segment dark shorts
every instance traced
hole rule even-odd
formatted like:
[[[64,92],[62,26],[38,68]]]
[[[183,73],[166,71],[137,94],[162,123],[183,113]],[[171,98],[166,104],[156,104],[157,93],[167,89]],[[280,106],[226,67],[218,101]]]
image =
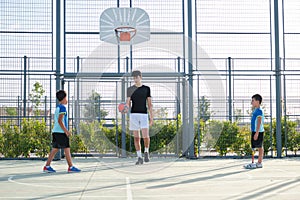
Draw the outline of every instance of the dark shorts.
[[[69,139],[69,137],[64,133],[52,133],[52,147],[55,148],[70,148]]]
[[[251,141],[251,148],[259,148],[263,147],[263,144],[264,132],[259,132],[258,139],[256,140],[254,140],[254,136],[256,132],[252,132]]]

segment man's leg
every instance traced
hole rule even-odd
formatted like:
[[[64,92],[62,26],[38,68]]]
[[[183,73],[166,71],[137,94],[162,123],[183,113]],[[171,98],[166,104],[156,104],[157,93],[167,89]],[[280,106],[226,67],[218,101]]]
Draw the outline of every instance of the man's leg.
[[[145,151],[144,149],[145,162],[149,162],[149,150],[150,144],[149,129],[147,128],[143,128],[142,131],[142,136],[144,141]]]
[[[138,160],[136,163],[137,165],[139,164],[143,164],[142,156],[141,151],[140,136],[140,134],[138,130],[134,130],[133,132],[134,138],[134,143],[137,154]]]
[[[148,128],[143,128],[142,131],[143,141],[144,139],[144,144],[145,148],[148,148],[148,151],[150,146],[150,141],[149,132]]]
[[[137,130],[133,131],[134,139],[134,143],[136,151],[141,151],[140,136],[139,131],[135,131]]]

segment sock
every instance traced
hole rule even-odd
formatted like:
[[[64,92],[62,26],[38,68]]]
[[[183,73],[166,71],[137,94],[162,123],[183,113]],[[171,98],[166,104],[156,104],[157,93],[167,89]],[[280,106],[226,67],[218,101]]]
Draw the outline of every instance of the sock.
[[[142,157],[141,152],[141,150],[137,151],[137,157]]]
[[[46,166],[47,170],[50,166]]]
[[[149,148],[147,148],[145,147],[144,153],[145,152],[149,153]]]

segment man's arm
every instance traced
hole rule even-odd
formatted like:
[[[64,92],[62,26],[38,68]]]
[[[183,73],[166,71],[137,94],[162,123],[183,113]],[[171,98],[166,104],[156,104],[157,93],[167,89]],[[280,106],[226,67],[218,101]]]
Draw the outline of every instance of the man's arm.
[[[129,108],[130,108],[131,104],[131,98],[129,97],[127,97],[126,102],[127,110],[126,108],[124,112],[127,113]]]
[[[150,124],[149,122],[150,126],[153,124],[153,111],[152,106],[153,108],[152,104],[152,100],[151,97],[147,97],[148,109],[149,109],[150,119]]]

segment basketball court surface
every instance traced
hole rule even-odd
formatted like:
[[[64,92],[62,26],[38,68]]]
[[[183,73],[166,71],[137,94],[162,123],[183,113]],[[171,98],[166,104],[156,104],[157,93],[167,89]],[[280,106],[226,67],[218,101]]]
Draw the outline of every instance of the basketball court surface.
[[[300,193],[300,158],[269,159],[265,159],[263,169],[244,170],[243,165],[248,163],[252,159],[203,159],[193,160],[169,158],[152,158],[150,163],[143,164],[138,166],[134,165],[136,158],[75,158],[73,163],[83,171],[80,173],[67,174],[67,165],[65,160],[53,161],[52,166],[57,172],[51,174],[41,172],[45,161],[39,160],[0,160],[0,191],[1,195],[0,199],[115,199],[119,200],[144,199],[202,199],[225,200],[263,199],[294,200],[299,199]]]

